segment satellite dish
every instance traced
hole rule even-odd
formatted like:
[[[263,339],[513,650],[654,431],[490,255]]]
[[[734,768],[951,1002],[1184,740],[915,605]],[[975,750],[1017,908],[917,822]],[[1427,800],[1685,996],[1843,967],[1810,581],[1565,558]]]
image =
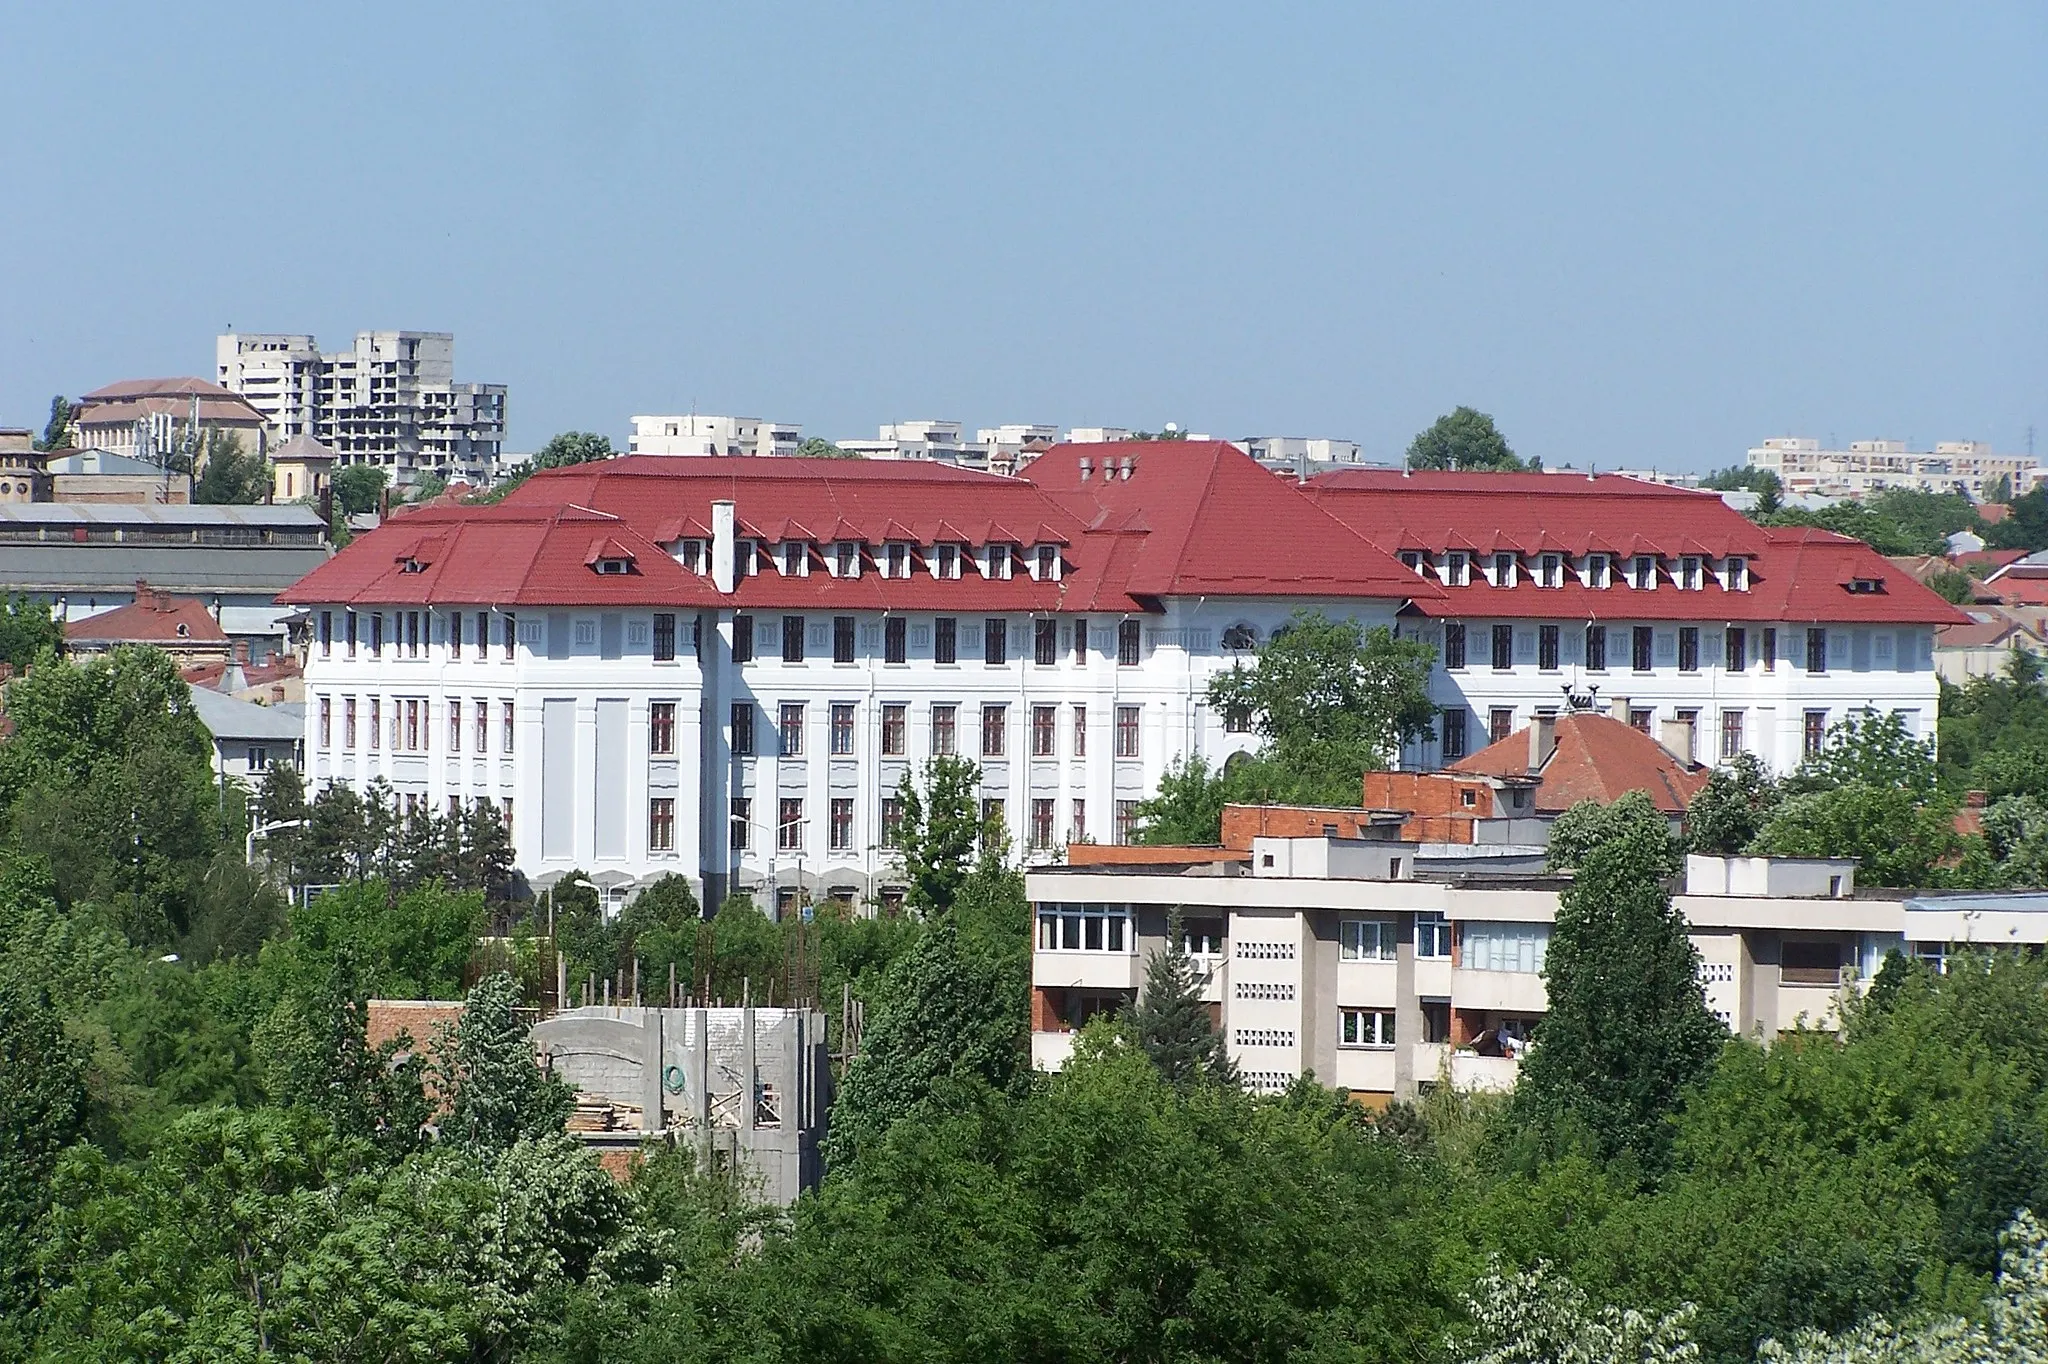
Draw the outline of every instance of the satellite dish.
[[[1170,422],[1165,424],[1164,431],[1171,432],[1175,432],[1179,430],[1177,423]]]

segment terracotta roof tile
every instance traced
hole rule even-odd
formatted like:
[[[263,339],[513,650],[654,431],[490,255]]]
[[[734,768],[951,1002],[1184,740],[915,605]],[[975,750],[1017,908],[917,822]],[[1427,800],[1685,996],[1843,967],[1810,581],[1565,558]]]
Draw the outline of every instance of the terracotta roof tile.
[[[1682,816],[1690,797],[1706,784],[1709,774],[1702,768],[1688,768],[1655,740],[1629,725],[1603,715],[1577,714],[1557,718],[1555,747],[1538,774],[1535,808],[1541,814],[1556,814],[1585,799],[1607,805],[1633,789],[1644,791],[1660,811]],[[1449,766],[1447,771],[1501,777],[1528,777],[1529,731],[1525,728]]]

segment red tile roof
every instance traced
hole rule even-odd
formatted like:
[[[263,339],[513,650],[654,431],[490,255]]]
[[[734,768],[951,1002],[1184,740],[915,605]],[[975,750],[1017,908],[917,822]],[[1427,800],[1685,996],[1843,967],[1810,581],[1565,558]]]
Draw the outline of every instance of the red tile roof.
[[[88,644],[104,646],[132,643],[184,646],[214,644],[226,649],[229,639],[201,601],[191,598],[150,596],[130,605],[65,623],[64,632],[67,644]]]
[[[1468,550],[1478,555],[1606,552],[1620,560],[1639,554],[1716,559],[1738,556],[1748,559],[1748,591],[1725,591],[1710,573],[1699,590],[1679,590],[1663,575],[1653,591],[1628,588],[1622,563],[1616,562],[1612,587],[1586,588],[1568,573],[1561,588],[1537,588],[1524,565],[1516,587],[1492,588],[1475,561],[1469,586],[1444,588],[1440,599],[1417,598],[1417,609],[1436,616],[1595,620],[1663,620],[1951,624],[1966,617],[1859,541],[1811,528],[1762,528],[1725,505],[1718,495],[1609,475],[1451,473],[1345,470],[1318,476],[1305,486],[1317,503],[1386,552]],[[1856,580],[1877,583],[1877,591],[1850,591]]]
[[[93,390],[81,396],[81,403],[89,404],[107,400],[153,396],[189,397],[195,395],[206,397],[239,398],[233,391],[219,384],[199,377],[185,376],[119,381]]]
[[[1538,813],[1558,813],[1585,799],[1607,805],[1632,789],[1644,791],[1661,812],[1682,815],[1690,799],[1709,779],[1705,769],[1689,769],[1653,738],[1620,721],[1598,714],[1575,714],[1556,719],[1556,747],[1541,768],[1534,806]],[[1501,777],[1528,777],[1529,733],[1527,727],[1449,766],[1447,771]]]
[[[1989,549],[1958,554],[1951,558],[1955,565],[1974,572],[1980,572],[1999,569],[2014,563],[2027,556],[2028,551],[2016,549],[1994,550]]]

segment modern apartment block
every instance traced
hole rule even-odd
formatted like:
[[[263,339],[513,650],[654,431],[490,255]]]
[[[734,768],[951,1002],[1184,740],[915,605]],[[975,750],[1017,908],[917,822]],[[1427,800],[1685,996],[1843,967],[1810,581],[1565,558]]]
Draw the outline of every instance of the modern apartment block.
[[[409,485],[427,474],[485,484],[495,477],[504,438],[506,387],[500,384],[459,383],[454,380],[453,334],[403,331],[358,332],[352,349],[324,354],[306,334],[223,334],[216,339],[219,383],[243,397],[269,420],[278,443],[304,434],[336,452],[342,464],[375,464],[389,469],[395,482]]]
[[[793,423],[767,422],[757,418],[692,414],[634,415],[628,453],[669,456],[795,456],[802,441],[801,427]]]
[[[940,753],[978,760],[984,801],[1032,862],[1072,842],[1125,843],[1165,767],[1186,753],[1221,762],[1259,740],[1207,701],[1207,686],[1305,608],[1431,641],[1441,653],[1429,685],[1447,716],[1402,766],[1434,769],[1543,714],[1626,700],[1626,721],[1682,720],[1784,771],[1834,721],[1871,706],[1904,710],[1917,733],[1931,732],[1938,685],[1926,660],[1932,628],[1955,610],[1860,544],[1817,532],[1760,531],[1710,496],[1611,480],[1449,474],[1354,488],[1347,473],[1301,487],[1273,476],[1227,442],[1055,446],[1011,479],[936,462],[634,457],[539,473],[495,507],[427,506],[365,535],[286,594],[311,613],[307,757],[315,785],[386,778],[409,802],[496,801],[510,809],[519,865],[539,884],[577,867],[620,896],[664,871],[696,876],[713,896],[728,886],[886,902],[902,883],[891,848],[900,779]]]
[[[1977,501],[1987,500],[2000,479],[2008,480],[2011,496],[2024,495],[2044,474],[2038,460],[2030,455],[1999,455],[1985,441],[1938,442],[1932,452],[1909,451],[1905,442],[1893,440],[1852,441],[1846,450],[1823,449],[1818,439],[1795,437],[1769,438],[1747,452],[1748,466],[1777,474],[1787,494],[1858,498],[1888,489],[1902,488],[1937,493],[1962,493]]]
[[[1059,1068],[1071,1051],[1075,1031],[1095,1014],[1127,1009],[1141,994],[1147,961],[1167,946],[1169,914],[1178,913],[1184,943],[1203,971],[1203,994],[1248,1087],[1271,1093],[1306,1072],[1373,1102],[1407,1097],[1438,1081],[1469,1089],[1509,1089],[1549,1007],[1543,969],[1565,877],[1419,868],[1415,844],[1371,838],[1254,838],[1245,851],[1146,849],[1147,861],[1116,861],[1121,850],[1103,848],[1084,865],[1036,869],[1026,877],[1037,923],[1033,973],[1033,1060],[1041,1068]],[[1835,1027],[1841,990],[1872,978],[1888,951],[1899,949],[1941,966],[1955,944],[2037,946],[2048,940],[2048,895],[1859,896],[1852,861],[1693,857],[1674,903],[1689,924],[1708,1007],[1734,1032],[1768,1041],[1797,1026]]]

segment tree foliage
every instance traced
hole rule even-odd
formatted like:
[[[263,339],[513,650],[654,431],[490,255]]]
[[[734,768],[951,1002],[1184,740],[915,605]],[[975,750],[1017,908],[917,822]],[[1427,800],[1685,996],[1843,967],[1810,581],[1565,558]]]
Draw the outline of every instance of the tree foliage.
[[[1437,420],[1413,439],[1406,453],[1406,464],[1409,469],[1497,472],[1523,472],[1531,467],[1517,457],[1496,427],[1491,416],[1462,405]]]
[[[245,450],[240,433],[216,429],[207,434],[201,467],[192,492],[193,502],[203,504],[256,504],[267,500],[272,486],[269,465],[260,452]]]
[[[55,619],[49,604],[11,593],[0,606],[0,662],[11,664],[17,674],[24,671],[46,653],[53,656],[62,650],[63,639],[62,627]]]
[[[1180,915],[1170,915],[1166,947],[1153,951],[1148,959],[1144,988],[1131,1015],[1130,1029],[1140,1048],[1167,1082],[1181,1088],[1201,1081],[1230,1082],[1236,1079],[1235,1068],[1227,1056],[1220,1033],[1201,994],[1202,981],[1193,959],[1186,951]]]
[[[814,436],[805,439],[798,447],[797,456],[803,458],[854,459],[865,458],[857,452],[849,451],[826,439]]]
[[[487,976],[467,993],[459,1021],[437,1048],[434,1089],[449,1105],[440,1127],[442,1138],[486,1154],[510,1150],[520,1139],[537,1140],[559,1132],[573,1104],[573,1092],[537,1064],[527,1024],[519,1015],[521,995],[511,976],[502,972]]]
[[[1741,753],[1727,767],[1717,768],[1688,804],[1684,829],[1692,852],[1734,857],[1747,851],[1782,798],[1779,786],[1753,754]]]
[[[48,419],[42,434],[34,443],[35,450],[48,452],[72,449],[75,443],[75,405],[66,397],[58,395],[51,399]]]
[[[377,510],[384,490],[389,482],[389,473],[385,468],[372,464],[346,464],[334,470],[331,485],[334,496],[346,516],[363,515]]]
[[[978,805],[981,775],[979,765],[958,756],[938,756],[926,763],[920,782],[906,771],[898,788],[901,817],[894,846],[908,881],[906,900],[912,908],[929,915],[949,911],[966,877],[982,837],[984,823]]]

